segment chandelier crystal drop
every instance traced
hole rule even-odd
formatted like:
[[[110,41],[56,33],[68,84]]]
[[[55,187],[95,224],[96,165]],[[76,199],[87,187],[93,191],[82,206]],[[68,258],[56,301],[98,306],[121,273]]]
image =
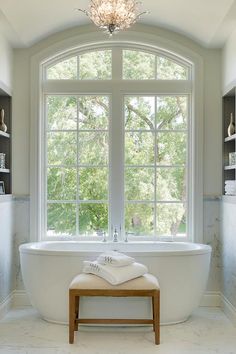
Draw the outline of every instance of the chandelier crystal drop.
[[[106,30],[111,35],[115,32],[128,28],[136,22],[142,15],[147,13],[148,11],[140,12],[140,7],[141,3],[137,1],[133,0],[91,0],[89,10],[78,9],[78,11],[81,11],[87,15],[95,25]]]

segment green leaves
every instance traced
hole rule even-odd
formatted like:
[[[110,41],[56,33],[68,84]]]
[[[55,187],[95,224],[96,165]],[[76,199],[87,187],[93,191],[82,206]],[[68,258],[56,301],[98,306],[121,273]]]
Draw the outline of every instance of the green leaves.
[[[111,50],[104,50],[102,51],[87,52],[79,56],[79,78],[83,80],[107,80],[112,78],[112,67],[111,54]]]
[[[74,56],[58,63],[52,66],[47,69],[47,79],[52,80],[73,80],[77,79],[86,80],[106,80],[111,79],[112,75],[112,71],[111,50],[96,50],[98,51],[89,52],[82,54],[78,56]]]
[[[55,65],[52,66],[47,69],[47,79],[52,80],[65,80],[72,79],[72,80],[77,78],[77,57],[73,57],[69,58],[60,62]]]
[[[166,96],[151,96],[125,97],[125,193],[126,205],[125,214],[126,230],[137,235],[151,235],[154,233],[159,236],[176,235],[182,232],[186,232],[185,217],[186,211],[186,207],[183,203],[186,199],[186,171],[187,147],[187,96]]]
[[[55,96],[47,96],[47,103],[46,101],[47,107],[47,129],[52,131],[55,130],[77,130],[77,101],[76,97],[72,96],[61,96],[59,95]]]
[[[156,55],[145,52],[143,52],[135,50],[123,50],[123,79],[141,80],[148,79],[155,79],[155,56]]]

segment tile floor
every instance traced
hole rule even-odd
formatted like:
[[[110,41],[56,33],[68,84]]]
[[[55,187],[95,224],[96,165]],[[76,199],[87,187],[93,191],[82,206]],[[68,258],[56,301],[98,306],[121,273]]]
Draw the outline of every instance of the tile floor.
[[[0,354],[67,354],[71,353],[86,354],[178,354],[210,354],[214,353],[227,354],[236,354],[236,329],[219,308],[200,308],[196,310],[189,320],[181,324],[161,327],[161,343],[158,347],[154,345],[154,335],[150,327],[129,328],[115,327],[117,328],[91,327],[82,327],[76,337],[75,345],[68,345],[68,327],[63,325],[59,325],[46,322],[40,318],[35,310],[30,308],[15,309],[11,310],[4,319],[0,320]]]

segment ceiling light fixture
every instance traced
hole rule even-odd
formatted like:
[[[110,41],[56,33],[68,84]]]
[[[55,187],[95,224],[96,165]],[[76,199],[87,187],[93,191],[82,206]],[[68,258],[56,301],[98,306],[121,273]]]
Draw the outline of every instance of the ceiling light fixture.
[[[115,32],[129,28],[132,25],[144,14],[148,13],[147,11],[141,12],[139,8],[141,4],[140,2],[133,0],[91,0],[88,10],[76,9],[86,14],[91,20],[94,24],[100,28],[106,29],[109,34],[111,35]]]

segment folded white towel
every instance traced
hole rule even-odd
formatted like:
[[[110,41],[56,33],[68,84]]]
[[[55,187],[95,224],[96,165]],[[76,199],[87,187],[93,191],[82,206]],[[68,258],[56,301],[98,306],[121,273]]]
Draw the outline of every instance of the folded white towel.
[[[235,185],[236,183],[236,181],[234,180],[226,180],[225,183],[225,185]]]
[[[122,267],[114,267],[107,264],[105,265],[99,264],[98,262],[94,261],[95,262],[84,261],[83,264],[83,273],[89,273],[94,274],[104,279],[108,282],[113,285],[117,285],[146,274],[148,271],[147,267],[145,265],[138,263],[135,262],[129,265]]]
[[[111,252],[106,252],[99,255],[97,259],[97,262],[100,264],[108,264],[114,267],[118,267],[125,266],[129,265],[135,262],[135,259],[124,254],[116,251],[109,251]]]

